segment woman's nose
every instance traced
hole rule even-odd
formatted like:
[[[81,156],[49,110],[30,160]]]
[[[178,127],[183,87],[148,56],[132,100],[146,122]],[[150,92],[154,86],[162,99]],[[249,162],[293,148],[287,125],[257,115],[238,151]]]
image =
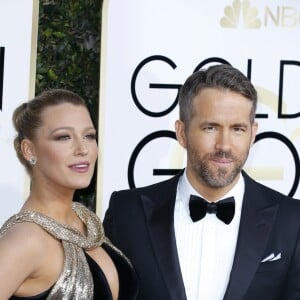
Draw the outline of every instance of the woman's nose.
[[[79,139],[76,141],[75,150],[75,155],[86,155],[88,153],[88,149],[86,143],[83,139]]]

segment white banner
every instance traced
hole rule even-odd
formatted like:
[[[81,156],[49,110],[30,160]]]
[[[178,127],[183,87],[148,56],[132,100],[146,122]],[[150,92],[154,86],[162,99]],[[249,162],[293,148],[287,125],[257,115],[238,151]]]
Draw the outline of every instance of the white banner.
[[[111,193],[115,190],[146,185],[168,178],[179,169],[185,166],[185,152],[177,144],[174,134],[174,123],[178,116],[178,109],[176,99],[179,88],[190,74],[201,67],[205,67],[212,63],[227,62],[241,70],[253,83],[259,92],[259,101],[257,119],[259,126],[259,132],[246,166],[248,173],[262,183],[300,199],[299,179],[300,171],[299,155],[300,143],[300,128],[299,124],[300,110],[299,92],[300,74],[300,18],[300,1],[288,0],[279,1],[265,0],[248,1],[216,0],[209,1],[187,0],[111,0],[104,1],[103,12],[101,66],[99,140],[100,153],[99,164],[97,212],[103,216]]]
[[[12,114],[14,109],[22,102],[26,101],[34,95],[36,52],[36,47],[38,20],[38,0],[0,0],[0,148],[0,163],[1,167],[0,188],[0,225],[11,215],[19,210],[24,201],[24,198],[28,188],[28,181],[23,167],[18,160],[13,145],[13,141],[15,134],[12,124]]]

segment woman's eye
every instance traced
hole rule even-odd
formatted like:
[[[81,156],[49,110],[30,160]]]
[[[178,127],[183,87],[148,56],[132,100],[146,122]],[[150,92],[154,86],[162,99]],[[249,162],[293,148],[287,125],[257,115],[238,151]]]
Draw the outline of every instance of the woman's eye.
[[[70,136],[68,135],[62,135],[55,137],[55,140],[60,141],[62,141],[70,139]]]
[[[96,134],[92,133],[94,134],[89,134],[85,135],[85,139],[94,140],[96,139]]]

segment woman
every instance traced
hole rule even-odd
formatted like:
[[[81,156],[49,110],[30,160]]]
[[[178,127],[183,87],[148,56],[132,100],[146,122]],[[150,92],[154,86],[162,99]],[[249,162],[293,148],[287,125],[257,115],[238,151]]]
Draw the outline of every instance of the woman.
[[[19,159],[26,168],[31,178],[31,186],[30,193],[20,212],[9,219],[0,230],[0,299],[96,299],[106,300],[136,299],[137,285],[135,274],[128,259],[106,239],[99,218],[82,205],[72,201],[75,190],[87,187],[92,177],[97,157],[96,131],[84,102],[79,96],[69,91],[57,89],[43,92],[32,100],[19,106],[14,112],[13,121],[17,134],[14,144]]]

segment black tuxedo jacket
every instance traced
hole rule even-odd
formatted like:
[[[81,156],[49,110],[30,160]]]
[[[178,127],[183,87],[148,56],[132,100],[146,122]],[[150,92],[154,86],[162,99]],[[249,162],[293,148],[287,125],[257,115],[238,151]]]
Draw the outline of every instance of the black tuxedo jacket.
[[[300,201],[285,196],[256,182],[243,173],[245,181],[245,190],[236,250],[232,269],[224,300],[289,300],[300,299]],[[138,299],[143,300],[186,300],[186,296],[178,258],[173,223],[174,207],[179,174],[171,179],[146,187],[112,193],[109,206],[104,219],[104,226],[106,234],[116,246],[124,252],[131,261],[137,272],[140,283],[140,293]],[[280,259],[273,261],[260,262],[272,253],[281,255]]]

